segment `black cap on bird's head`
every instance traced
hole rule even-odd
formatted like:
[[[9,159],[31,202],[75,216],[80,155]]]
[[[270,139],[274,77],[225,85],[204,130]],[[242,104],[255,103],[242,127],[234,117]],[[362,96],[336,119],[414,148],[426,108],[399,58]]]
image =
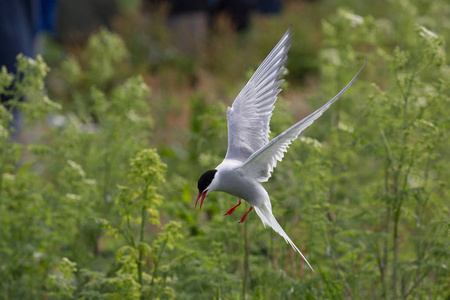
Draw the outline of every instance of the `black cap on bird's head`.
[[[207,189],[213,180],[215,175],[217,171],[216,169],[212,170],[209,170],[202,174],[199,179],[198,182],[198,187],[199,193],[196,202],[195,207],[197,206],[198,202],[198,201],[201,197],[200,209],[201,209],[204,199],[208,193],[209,190]]]

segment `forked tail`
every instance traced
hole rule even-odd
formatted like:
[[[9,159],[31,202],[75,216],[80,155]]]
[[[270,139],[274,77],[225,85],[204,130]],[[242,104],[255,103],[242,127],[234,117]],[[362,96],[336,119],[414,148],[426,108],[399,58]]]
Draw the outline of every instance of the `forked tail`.
[[[308,265],[314,273],[314,270],[309,263],[305,257],[297,247],[291,240],[279,224],[273,215],[270,209],[264,204],[260,207],[254,206],[254,208],[257,214],[260,218],[265,227],[267,225],[269,226],[275,231],[283,237],[286,241],[288,243],[292,246],[292,248],[298,252]]]

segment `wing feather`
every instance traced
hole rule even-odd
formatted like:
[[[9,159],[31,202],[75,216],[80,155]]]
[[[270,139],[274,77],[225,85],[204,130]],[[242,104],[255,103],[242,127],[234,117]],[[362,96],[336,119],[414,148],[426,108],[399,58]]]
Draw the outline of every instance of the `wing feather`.
[[[358,72],[345,88],[340,91],[339,93],[320,108],[291,127],[273,139],[268,143],[252,154],[237,171],[241,174],[247,176],[254,178],[260,182],[264,182],[269,179],[273,170],[276,166],[278,161],[282,160],[287,149],[293,140],[297,138],[301,132],[309,126],[325,112],[349,87],[353,85],[355,81],[364,67],[367,61],[366,61]]]
[[[274,104],[281,89],[278,89],[283,80],[278,80],[285,70],[283,66],[287,58],[287,53],[290,47],[290,42],[292,35],[289,28],[281,39],[257,69],[248,82],[236,98],[231,107],[227,108],[228,130],[228,147],[225,159],[229,159],[238,160],[244,162],[256,151],[268,143],[270,130],[269,126]]]

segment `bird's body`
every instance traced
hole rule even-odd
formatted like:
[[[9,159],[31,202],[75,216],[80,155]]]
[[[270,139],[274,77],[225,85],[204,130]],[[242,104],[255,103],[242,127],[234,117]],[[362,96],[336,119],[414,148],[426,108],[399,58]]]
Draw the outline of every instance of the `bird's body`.
[[[234,160],[225,159],[220,165],[215,168],[218,171],[215,176],[217,180],[214,181],[210,188],[213,190],[225,192],[244,200],[252,206],[256,206],[261,205],[269,198],[267,193],[261,184],[253,178],[237,172],[238,168],[242,166],[242,162]]]
[[[212,170],[207,171],[199,178],[198,185],[199,192],[196,205],[201,198],[200,209],[207,194],[213,191],[221,191],[235,196],[239,198],[239,204],[229,210],[226,215],[232,214],[236,207],[240,205],[242,198],[251,206],[240,222],[244,221],[248,213],[254,208],[264,225],[272,228],[284,238],[307,262],[308,266],[312,268],[307,260],[281,227],[273,215],[272,208],[269,195],[261,184],[269,179],[273,170],[277,166],[277,161],[281,161],[291,142],[306,128],[322,115],[354,82],[362,69],[357,74],[345,88],[323,106],[273,139],[269,142],[270,120],[278,94],[282,90],[278,89],[283,80],[278,80],[285,70],[283,66],[287,58],[287,53],[290,47],[289,43],[292,37],[289,33],[290,27],[274,48],[258,68],[227,111],[228,127],[228,148],[226,156],[222,163]]]

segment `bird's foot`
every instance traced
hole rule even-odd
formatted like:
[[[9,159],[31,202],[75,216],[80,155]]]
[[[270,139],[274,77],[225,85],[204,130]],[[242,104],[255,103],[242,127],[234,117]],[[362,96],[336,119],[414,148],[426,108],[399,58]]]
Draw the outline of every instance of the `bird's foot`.
[[[238,206],[241,205],[241,200],[239,200],[239,203],[228,210],[224,215],[231,215]]]
[[[247,216],[250,212],[251,210],[252,212],[253,207],[249,207],[251,208],[244,214],[239,223],[243,223],[245,220]]]

